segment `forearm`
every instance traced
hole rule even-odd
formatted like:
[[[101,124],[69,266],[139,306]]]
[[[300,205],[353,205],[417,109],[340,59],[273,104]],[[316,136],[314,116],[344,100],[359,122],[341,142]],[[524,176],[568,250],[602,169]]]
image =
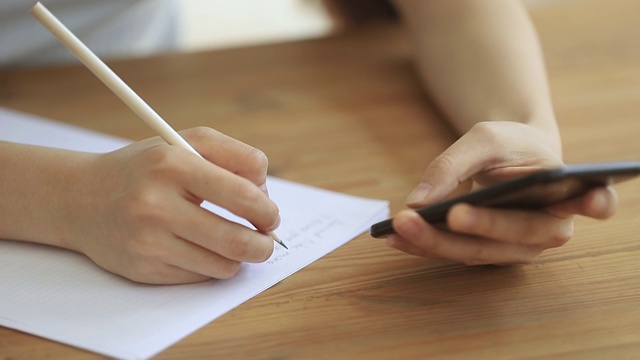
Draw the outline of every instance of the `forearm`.
[[[67,203],[72,192],[70,180],[75,177],[77,165],[88,158],[88,154],[4,142],[0,142],[0,185],[0,238],[35,242],[73,249],[73,245],[66,241],[66,235],[69,230],[65,220],[73,216]]]
[[[536,127],[549,136],[549,142],[559,154],[562,149],[550,99],[543,59],[535,32],[525,10],[519,2],[512,0],[489,0],[485,1],[469,0],[442,1],[438,0],[395,0],[397,5],[415,37],[418,67],[428,90],[444,114],[459,132],[463,133],[480,121],[517,121]]]

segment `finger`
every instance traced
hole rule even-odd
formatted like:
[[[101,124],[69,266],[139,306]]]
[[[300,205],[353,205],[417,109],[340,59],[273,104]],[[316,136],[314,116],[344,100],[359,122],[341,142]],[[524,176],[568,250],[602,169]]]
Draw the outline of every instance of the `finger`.
[[[242,177],[199,158],[193,157],[183,157],[181,163],[182,167],[177,175],[182,186],[191,194],[199,199],[203,199],[223,208],[248,221],[262,232],[272,230],[279,222],[279,210],[273,201],[253,183]]]
[[[447,216],[447,224],[450,231],[456,232],[473,236],[516,245],[536,246],[542,249],[561,246],[572,238],[574,229],[571,217],[565,218],[560,218],[541,211],[497,209],[471,206],[467,204],[458,204],[451,209]]]
[[[128,261],[117,266],[105,267],[134,281],[151,284],[180,284],[204,281],[212,278],[223,279],[229,278],[236,274],[240,266],[240,262],[231,260],[185,240],[171,235],[167,236],[158,235],[149,238],[145,241],[140,241],[132,247],[133,252],[128,256],[122,256],[121,259],[128,259]]]
[[[274,249],[274,242],[272,238],[264,234],[223,218],[202,208],[183,201],[176,208],[176,215],[170,230],[178,236],[188,241],[230,260],[245,262],[263,262],[270,257]]]
[[[176,238],[172,245],[169,253],[165,253],[162,258],[163,262],[181,269],[210,278],[223,279],[227,279],[232,277],[240,270],[241,262],[229,259],[183,239]]]
[[[132,248],[134,256],[129,261],[132,273],[144,282],[174,282],[181,281],[185,282],[200,281],[205,277],[223,279],[232,277],[239,269],[241,262],[230,259],[180,237],[166,232],[169,228],[158,234],[140,238]],[[175,224],[175,221],[165,221],[164,224]],[[194,273],[189,274],[183,271]],[[165,266],[170,264],[172,267]]]
[[[471,176],[485,169],[504,155],[500,141],[496,140],[497,135],[491,132],[492,127],[478,124],[449,147],[429,164],[420,183],[406,200],[407,205],[414,207],[424,206],[442,200]],[[479,143],[491,143],[492,146],[477,146]]]
[[[268,165],[268,160],[265,154],[261,151],[224,134],[212,129],[204,127],[200,127],[186,130],[180,132],[184,137],[204,158],[217,165],[231,172],[247,179],[256,185],[262,190],[266,191],[266,177]]]
[[[211,277],[180,268],[175,266],[161,263],[154,263],[153,265],[149,265],[149,270],[133,273],[124,273],[120,274],[130,280],[146,284],[163,285],[188,284],[206,281],[211,279]]]
[[[119,273],[134,281],[153,284],[177,284],[199,282],[213,278],[224,279],[234,276],[240,268],[240,262],[228,259],[177,237],[168,237],[162,238],[156,237],[153,246],[146,247],[143,256],[137,259],[134,265]]]
[[[414,208],[427,205],[441,200],[451,193],[462,182],[480,173],[494,173],[499,178],[507,178],[545,167],[561,165],[562,162],[549,146],[542,140],[535,130],[524,124],[505,121],[501,122],[482,122],[475,125],[463,136],[429,164],[420,183],[406,200],[407,205]],[[524,134],[528,136],[523,140]]]
[[[467,179],[474,173],[483,167],[485,163],[475,162],[473,158],[469,157],[460,156],[459,152],[461,147],[465,146],[464,136],[443,153],[436,158],[428,165],[423,177],[417,187],[410,193],[405,202],[409,206],[414,208],[425,206],[443,199],[459,186],[459,184]]]
[[[606,219],[612,216],[617,211],[618,199],[615,190],[610,187],[602,187],[591,190],[583,196],[573,199],[549,207],[545,210],[556,217],[567,217],[573,215],[581,215],[597,219]]]
[[[132,281],[148,284],[161,284],[165,285],[174,284],[194,283],[211,279],[211,276],[188,270],[168,264],[165,259],[170,259],[177,256],[185,256],[177,253],[174,246],[169,246],[171,250],[166,252],[167,244],[156,239],[152,247],[143,245],[144,253],[122,253],[118,255],[118,260],[114,263],[102,261],[105,259],[90,256],[93,261],[100,266],[109,271],[124,277]],[[210,274],[217,274],[214,270]],[[192,254],[187,254],[186,256],[192,256]]]
[[[393,225],[398,235],[393,235],[388,238],[388,245],[418,256],[446,259],[470,265],[518,263],[529,263],[541,252],[534,247],[516,245],[492,241],[462,234],[451,233],[447,231],[439,230],[423,221],[415,211],[402,211],[395,217]]]

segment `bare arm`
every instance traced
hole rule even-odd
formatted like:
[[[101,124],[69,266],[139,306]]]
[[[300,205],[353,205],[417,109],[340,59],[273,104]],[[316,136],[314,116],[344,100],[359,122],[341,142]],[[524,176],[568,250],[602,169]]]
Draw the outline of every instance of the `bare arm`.
[[[70,238],[64,234],[67,232],[64,219],[70,216],[68,206],[64,203],[68,196],[61,196],[64,192],[73,193],[72,189],[67,188],[72,184],[72,178],[78,176],[76,169],[89,160],[88,154],[54,149],[47,149],[26,145],[0,142],[0,163],[3,169],[0,174],[0,238],[31,241],[75,250],[75,246],[69,242]]]
[[[273,240],[264,233],[278,226],[278,209],[266,194],[267,159],[260,151],[210,129],[199,128],[183,131],[185,138],[203,155],[203,159],[175,146],[169,146],[159,138],[143,140],[108,154],[93,154],[0,142],[0,238],[39,243],[65,248],[85,254],[104,269],[139,282],[168,284],[200,281],[212,278],[229,278],[238,271],[241,262],[262,262],[273,252]],[[200,207],[202,200],[208,200],[251,222],[259,231],[231,222]]]
[[[415,39],[417,55],[416,59],[421,74],[428,89],[447,117],[461,133],[465,133],[475,124],[482,121],[514,121],[532,125],[547,133],[555,151],[560,152],[560,140],[550,99],[543,58],[535,31],[527,14],[520,2],[512,0],[459,0],[451,1],[429,0],[395,0]]]
[[[470,180],[475,188],[539,169],[563,165],[561,141],[551,103],[542,55],[535,32],[524,8],[514,0],[395,0],[415,39],[417,64],[426,87],[446,117],[461,134],[459,139],[429,164],[419,184],[407,198],[407,205],[415,208],[435,203],[447,197],[462,182]],[[599,188],[582,197],[539,211],[524,211],[483,208],[462,204],[452,208],[447,217],[447,231],[437,228],[423,221],[414,211],[404,210],[395,216],[393,225],[397,233],[388,238],[388,245],[415,255],[448,259],[472,265],[530,262],[546,249],[562,245],[573,236],[573,216],[578,214],[596,218],[607,218],[616,211],[616,194],[611,188]]]

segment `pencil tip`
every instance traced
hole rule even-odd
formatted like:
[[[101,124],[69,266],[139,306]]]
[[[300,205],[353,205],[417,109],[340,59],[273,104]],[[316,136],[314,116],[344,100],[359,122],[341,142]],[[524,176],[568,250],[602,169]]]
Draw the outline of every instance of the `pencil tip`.
[[[282,246],[286,249],[288,250],[288,248],[285,244],[275,233],[276,232],[269,232],[269,234],[274,240],[276,242]]]

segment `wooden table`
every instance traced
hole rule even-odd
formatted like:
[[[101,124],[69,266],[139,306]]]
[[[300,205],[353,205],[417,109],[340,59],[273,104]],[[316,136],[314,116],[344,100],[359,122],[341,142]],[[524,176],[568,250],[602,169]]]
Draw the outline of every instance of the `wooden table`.
[[[563,248],[546,251],[534,265],[507,267],[468,267],[409,256],[386,247],[382,242],[363,235],[162,352],[157,359],[215,358],[286,359],[319,358],[419,358],[630,358],[640,355],[640,187],[637,181],[619,185],[620,212],[607,222],[578,218],[575,238]],[[422,91],[411,63],[410,47],[401,30],[394,26],[382,26],[319,40],[213,52],[111,62],[112,68],[177,129],[207,124],[266,151],[273,176],[361,196],[390,199],[392,212],[402,209],[404,198],[420,178],[427,163],[456,139],[450,129],[439,120]],[[530,9],[547,55],[553,96],[564,139],[567,162],[640,159],[640,22],[640,3],[634,0],[580,0],[541,5]],[[0,72],[0,105],[137,140],[155,135],[83,67],[63,67]],[[0,328],[0,359],[52,358],[83,359],[97,355],[6,328]]]

